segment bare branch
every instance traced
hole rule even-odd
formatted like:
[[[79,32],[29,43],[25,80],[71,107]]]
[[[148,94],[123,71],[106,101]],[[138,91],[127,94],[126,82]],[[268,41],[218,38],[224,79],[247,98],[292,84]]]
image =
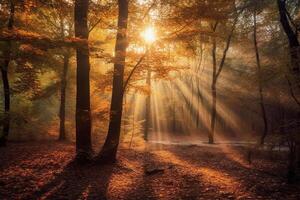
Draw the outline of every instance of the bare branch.
[[[148,53],[148,49],[147,49],[143,56],[142,56],[133,68],[126,80],[123,87],[123,93],[125,92],[126,88],[127,87],[130,80],[136,70],[145,58],[146,57]]]

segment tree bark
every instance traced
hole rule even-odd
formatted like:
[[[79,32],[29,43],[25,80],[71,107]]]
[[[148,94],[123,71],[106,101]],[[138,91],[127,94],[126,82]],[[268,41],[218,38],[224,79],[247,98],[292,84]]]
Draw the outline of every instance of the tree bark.
[[[90,156],[92,150],[91,143],[91,128],[90,93],[90,86],[89,77],[90,69],[89,56],[88,35],[87,14],[88,16],[89,0],[75,0],[75,36],[82,39],[87,41],[79,47],[76,48],[77,64],[77,83],[76,106],[76,158],[81,161],[86,161]]]
[[[2,146],[6,146],[7,140],[9,134],[10,126],[10,90],[8,74],[8,70],[11,59],[12,44],[10,40],[6,42],[6,48],[4,52],[5,59],[4,60],[3,66],[1,68],[2,79],[3,83],[4,97],[4,111],[3,130],[1,135],[0,136],[0,147]],[[11,0],[10,3],[10,15],[7,28],[9,29],[7,30],[13,30],[14,24],[15,6],[13,1]]]
[[[66,140],[65,125],[65,114],[66,96],[67,78],[68,69],[69,65],[69,59],[70,57],[68,53],[65,53],[63,56],[63,63],[64,61],[63,67],[63,71],[61,77],[61,93],[60,100],[61,98],[60,105],[59,117],[60,119],[60,125],[59,140],[63,141]]]
[[[7,60],[6,59],[4,66],[6,69],[1,69],[3,85],[4,95],[4,114],[3,127],[2,134],[0,138],[0,147],[2,146],[6,146],[7,140],[8,134],[9,136],[10,120],[10,90],[8,77],[8,73],[7,68],[9,64],[8,65],[9,61]]]
[[[285,32],[288,38],[290,48],[291,62],[292,71],[298,73],[299,73],[300,69],[299,63],[300,59],[299,52],[299,42],[298,37],[296,31],[294,31],[290,24],[287,14],[286,5],[285,0],[277,0],[278,7],[280,16],[280,21]]]
[[[213,144],[214,142],[215,123],[216,119],[216,113],[217,93],[216,89],[217,73],[217,69],[216,50],[216,38],[213,38],[212,58],[213,66],[211,92],[212,103],[211,112],[211,129],[209,135],[209,144]],[[216,23],[213,29],[215,33],[217,27],[217,23]]]
[[[212,104],[211,119],[211,131],[209,135],[209,144],[214,144],[214,138],[215,128],[216,118],[217,110],[216,112],[217,96],[216,85],[214,82],[211,89],[212,100]]]
[[[253,28],[254,28],[253,32],[254,32],[253,36],[253,40],[255,49],[256,61],[257,65],[258,81],[258,82],[259,102],[261,110],[262,117],[264,126],[264,130],[260,140],[260,144],[263,145],[268,132],[268,123],[266,111],[264,101],[263,91],[262,84],[262,74],[261,69],[260,56],[258,48],[257,39],[257,14],[255,9],[253,16],[254,22],[254,24]]]
[[[291,22],[289,18],[289,14],[286,8],[286,1],[284,0],[277,0],[278,7],[280,16],[280,21],[285,32],[288,38],[290,51],[291,60],[291,64],[292,76],[296,79],[297,85],[299,88],[299,83],[300,63],[300,52],[299,48],[300,44],[298,39],[298,35],[296,30],[293,30],[297,27],[292,27]],[[291,81],[286,77],[287,79],[291,94],[296,103],[299,105],[299,102],[294,93],[292,81]],[[299,141],[296,141],[297,148],[298,160],[298,164],[300,168],[300,146]]]
[[[123,89],[125,61],[126,57],[127,39],[127,32],[128,10],[128,0],[118,0],[119,11],[118,20],[118,31],[116,41],[115,50],[116,60],[114,66],[113,83],[113,87],[111,103],[110,112],[110,117],[108,134],[103,147],[101,151],[98,156],[97,161],[101,163],[112,163],[116,161],[116,156],[120,138],[121,121],[122,117],[123,101],[123,96],[124,92]]]

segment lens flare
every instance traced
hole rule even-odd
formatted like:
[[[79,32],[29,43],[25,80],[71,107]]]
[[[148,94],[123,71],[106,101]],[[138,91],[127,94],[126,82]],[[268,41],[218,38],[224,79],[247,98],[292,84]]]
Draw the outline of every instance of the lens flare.
[[[142,38],[148,43],[150,44],[156,41],[156,33],[154,28],[152,27],[147,27],[141,34]]]

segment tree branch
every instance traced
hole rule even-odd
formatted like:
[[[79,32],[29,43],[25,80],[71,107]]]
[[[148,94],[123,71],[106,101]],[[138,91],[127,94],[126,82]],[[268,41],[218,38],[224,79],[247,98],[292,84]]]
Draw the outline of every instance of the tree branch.
[[[134,73],[138,67],[142,62],[144,60],[148,53],[148,49],[147,49],[143,56],[142,56],[133,68],[126,80],[123,87],[123,93],[125,92],[126,88],[127,87],[130,80]]]
[[[238,19],[240,15],[243,11],[245,9],[240,10],[240,11],[235,18],[232,26],[231,31],[227,39],[226,46],[223,52],[223,54],[220,65],[219,66],[218,70],[216,74],[216,79],[218,78],[222,70],[226,59],[227,53],[229,49],[233,35],[234,31],[236,27],[236,25],[238,21]]]

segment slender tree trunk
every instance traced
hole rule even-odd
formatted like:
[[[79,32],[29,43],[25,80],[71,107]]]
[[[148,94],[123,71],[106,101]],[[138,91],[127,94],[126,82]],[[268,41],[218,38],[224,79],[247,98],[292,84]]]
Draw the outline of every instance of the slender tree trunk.
[[[196,81],[197,87],[197,105],[196,122],[196,127],[199,128],[200,126],[200,99],[202,102],[203,98],[202,100],[202,95],[200,87],[200,80],[198,76]],[[197,68],[196,72],[200,77],[200,73],[203,59],[203,45],[201,42],[201,47],[200,45],[201,50],[199,63]]]
[[[290,140],[292,141],[289,141],[289,147],[288,164],[288,169],[287,178],[289,183],[293,183],[295,181],[296,171],[296,154],[297,148],[296,144],[294,140]]]
[[[7,41],[6,44],[6,48],[4,52],[5,59],[4,60],[3,66],[1,66],[1,71],[3,84],[4,96],[4,112],[3,130],[1,134],[0,135],[0,147],[2,146],[6,146],[7,140],[9,134],[10,126],[10,89],[8,75],[8,70],[11,59],[11,55],[12,47],[11,41]],[[7,28],[10,30],[13,30],[14,23],[15,7],[14,2],[11,0],[10,3],[10,16]]]
[[[85,161],[89,159],[92,150],[91,143],[91,124],[90,101],[90,87],[89,76],[90,70],[89,55],[88,36],[88,32],[87,17],[88,13],[89,1],[85,0],[75,0],[75,36],[85,40],[79,48],[78,46],[76,50],[77,60],[77,83],[76,106],[76,147],[77,159],[81,161]]]
[[[261,69],[260,56],[258,48],[257,39],[257,15],[255,10],[253,15],[254,19],[254,31],[253,38],[255,50],[256,60],[257,65],[258,81],[259,100],[263,122],[264,126],[264,130],[260,140],[260,144],[263,145],[268,132],[268,123],[266,111],[264,101],[263,91],[262,84],[262,74]]]
[[[217,48],[216,39],[214,36],[213,41],[212,56],[213,66],[212,83],[211,88],[212,96],[212,100],[211,121],[211,129],[209,135],[209,143],[212,144],[214,143],[215,121],[216,123],[217,112],[216,108],[217,102],[217,87],[216,87],[218,79],[223,69],[226,59],[227,55],[231,42],[236,25],[238,21],[239,15],[244,11],[242,10],[237,13],[232,26],[231,30],[227,39],[226,43],[220,63],[217,68],[217,59],[216,54]],[[218,22],[216,22],[212,27],[213,32],[216,32],[218,24]]]
[[[216,113],[217,96],[216,86],[217,85],[213,84],[212,89],[212,103],[211,124],[211,132],[209,136],[209,144],[213,144],[214,142],[215,125],[216,121],[216,115],[217,111]]]
[[[200,126],[200,113],[199,115],[200,109],[200,97],[201,99],[199,92],[200,94],[199,90],[199,86],[197,86],[197,109],[196,122],[196,128],[198,129]],[[200,83],[198,81],[197,85]]]
[[[197,128],[200,128],[200,105],[204,106],[203,105],[203,97],[202,95],[200,81],[198,77],[197,79],[197,84],[196,82],[197,86],[197,107],[196,120],[196,124]]]
[[[63,68],[63,72],[61,76],[61,94],[60,100],[61,98],[60,105],[60,110],[59,115],[60,121],[60,125],[59,140],[63,141],[66,140],[65,125],[65,114],[66,96],[67,78],[68,69],[69,65],[69,59],[70,57],[68,53],[65,53],[63,56],[63,63],[64,61]]]
[[[151,94],[149,94],[151,93],[147,94],[146,100],[145,115],[144,132],[144,138],[147,142],[148,138],[150,124],[150,120],[151,116],[150,118],[151,106]],[[149,88],[151,87],[151,72],[149,68],[147,71],[147,74],[146,83]]]
[[[214,142],[215,123],[216,119],[216,108],[217,98],[216,83],[217,69],[216,52],[216,40],[217,39],[213,38],[213,42],[212,55],[213,66],[211,92],[212,103],[211,106],[211,129],[209,135],[209,144],[213,144]],[[217,23],[214,28],[214,32],[216,29]]]
[[[127,39],[127,31],[128,9],[128,0],[118,0],[119,11],[118,22],[118,30],[115,49],[116,61],[114,65],[113,86],[112,97],[110,111],[110,118],[108,134],[106,140],[102,149],[97,159],[98,162],[107,163],[112,163],[116,161],[116,156],[120,138],[121,121],[122,117],[123,101],[123,96],[124,92],[123,89],[125,61],[126,57]]]

